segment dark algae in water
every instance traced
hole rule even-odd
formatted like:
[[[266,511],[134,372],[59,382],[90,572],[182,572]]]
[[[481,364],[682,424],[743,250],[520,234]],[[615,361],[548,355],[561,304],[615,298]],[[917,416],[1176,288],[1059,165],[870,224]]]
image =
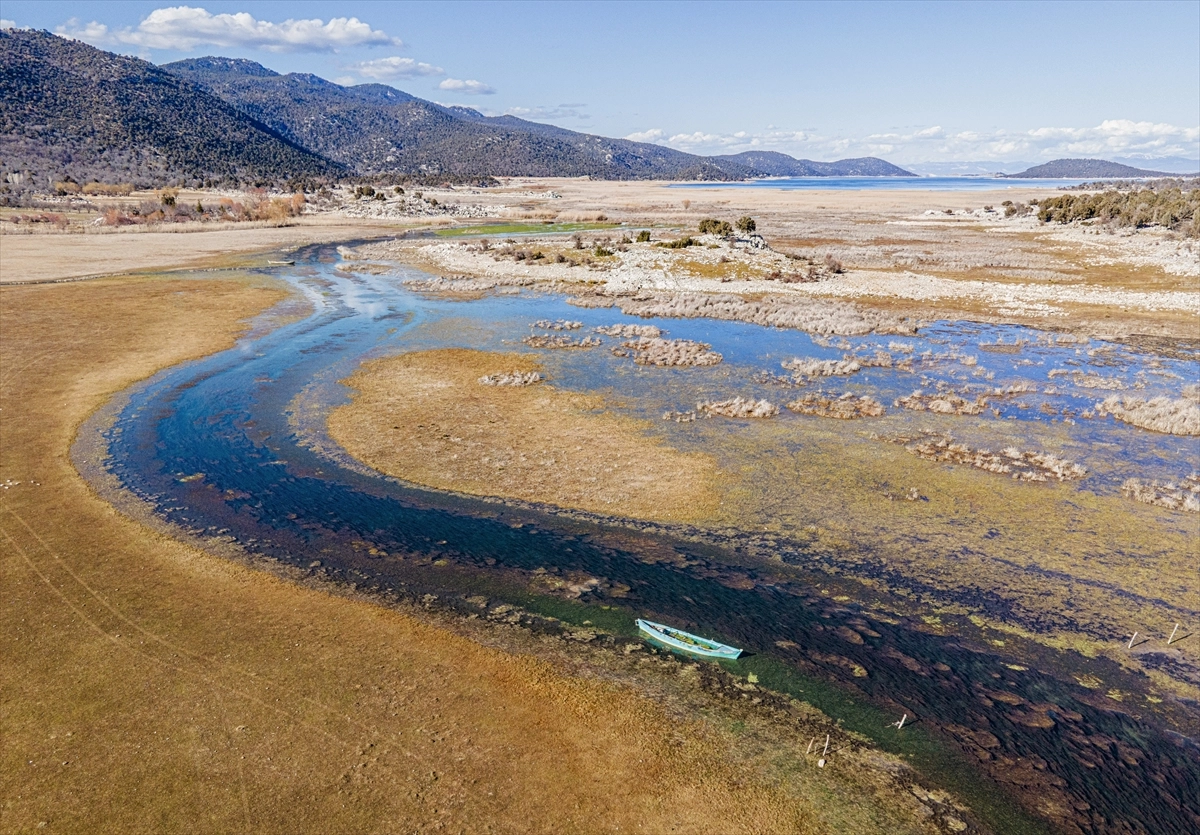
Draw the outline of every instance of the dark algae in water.
[[[570,623],[633,637],[633,618],[640,615],[747,649],[750,655],[728,667],[740,675],[754,672],[761,686],[811,703],[853,730],[910,759],[923,773],[965,799],[983,822],[999,832],[1200,832],[1200,752],[1192,738],[1165,729],[1170,724],[1195,736],[1200,720],[1195,704],[1164,704],[1156,712],[1080,691],[1071,677],[1092,675],[1118,691],[1136,692],[1146,684],[1109,660],[1059,652],[1041,664],[1042,647],[1030,644],[1025,666],[997,649],[964,617],[950,629],[931,627],[912,597],[887,592],[912,581],[864,566],[831,572],[830,562],[799,538],[639,523],[426,490],[378,476],[301,444],[287,412],[299,392],[317,382],[346,378],[364,358],[431,346],[425,324],[472,307],[418,298],[387,277],[339,273],[330,263],[331,247],[297,253],[296,284],[317,304],[315,314],[206,360],[166,371],[134,391],[107,437],[111,472],[173,524],[199,537],[232,539],[250,552],[365,589],[469,611],[468,597],[481,596]],[[460,339],[471,347],[496,350],[530,321],[555,318],[555,300],[533,294],[494,302],[519,326],[510,335],[491,325]],[[540,578],[587,578],[567,600]],[[968,612],[1005,602],[963,589]],[[704,338],[701,325],[673,323],[679,334]],[[717,345],[729,359],[749,347]],[[888,727],[904,714],[909,718],[903,730]]]

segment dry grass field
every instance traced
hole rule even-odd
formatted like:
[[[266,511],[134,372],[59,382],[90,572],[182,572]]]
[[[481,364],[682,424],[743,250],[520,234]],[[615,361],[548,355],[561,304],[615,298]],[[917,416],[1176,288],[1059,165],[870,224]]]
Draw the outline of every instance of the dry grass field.
[[[94,230],[95,234],[57,234],[49,231],[38,234],[4,234],[0,248],[0,283],[29,283],[64,280],[175,268],[192,268],[228,265],[232,257],[294,245],[395,234],[404,227],[316,219],[287,226],[259,226],[255,228],[193,224],[157,229],[150,227]]]
[[[112,394],[162,367],[229,346],[248,316],[280,300],[284,293],[266,281],[228,274],[208,279],[136,277],[0,289],[2,331],[0,492],[0,666],[4,746],[0,759],[1,830],[8,832],[448,831],[545,832],[637,831],[734,832],[932,831],[911,796],[880,798],[836,771],[783,784],[769,779],[760,754],[741,755],[719,721],[677,721],[654,702],[624,688],[567,674],[543,660],[493,649],[396,611],[298,586],[193,549],[122,516],[91,491],[67,457],[77,426]]]

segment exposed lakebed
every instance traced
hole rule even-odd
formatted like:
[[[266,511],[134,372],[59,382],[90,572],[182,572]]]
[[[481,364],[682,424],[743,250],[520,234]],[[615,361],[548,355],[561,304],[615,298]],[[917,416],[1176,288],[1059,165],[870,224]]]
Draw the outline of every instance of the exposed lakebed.
[[[633,616],[646,616],[700,631],[754,652],[737,669],[813,703],[890,749],[909,753],[998,828],[1018,828],[988,785],[1002,786],[1030,811],[1066,831],[1183,831],[1200,823],[1200,708],[1145,674],[1144,667],[1195,686],[1195,656],[1159,645],[1134,664],[1072,651],[1073,642],[1120,641],[1125,618],[1144,631],[1200,618],[1195,585],[1196,515],[1142,504],[1121,493],[1126,478],[1179,483],[1198,465],[1195,438],[1151,432],[1096,414],[1096,403],[1115,393],[1176,399],[1197,375],[1197,356],[1187,347],[1156,353],[1134,345],[1080,341],[1026,329],[939,321],[910,336],[811,337],[798,331],[702,319],[637,319],[614,310],[573,308],[560,296],[528,291],[457,302],[411,293],[398,276],[342,273],[333,247],[301,251],[285,276],[313,301],[312,316],[247,338],[234,350],[165,372],[132,392],[107,434],[110,472],[179,528],[349,583],[468,611],[477,597],[631,634]],[[323,433],[323,415],[348,398],[341,384],[367,358],[450,347],[515,352],[537,321],[579,320],[578,336],[612,324],[654,324],[673,338],[710,344],[723,362],[696,368],[647,367],[612,352],[623,340],[607,336],[594,348],[536,350],[550,385],[604,396],[610,409],[646,421],[647,430],[683,451],[703,451],[733,474],[724,509],[705,525],[656,524],[431,490],[381,477],[346,457]],[[662,420],[736,395],[784,404],[816,390],[873,396],[887,414],[844,421],[783,410],[773,419]],[[932,461],[910,448],[935,434],[975,451],[1012,447],[1054,455],[1087,470],[1081,477],[1032,484],[959,462]],[[917,391],[983,405],[976,414],[894,406]],[[908,739],[885,725],[904,713],[918,719]],[[978,765],[977,774],[956,773],[958,756]],[[820,375],[852,360],[860,367],[845,374]],[[564,579],[565,595],[543,581],[547,574]],[[782,365],[798,359],[834,362],[834,366]],[[958,755],[929,750],[930,739]]]

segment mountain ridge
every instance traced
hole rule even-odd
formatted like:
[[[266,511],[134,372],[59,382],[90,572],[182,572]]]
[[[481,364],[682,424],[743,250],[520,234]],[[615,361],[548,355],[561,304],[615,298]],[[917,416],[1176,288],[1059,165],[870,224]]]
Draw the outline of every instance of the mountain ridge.
[[[7,173],[29,172],[40,187],[49,188],[55,176],[155,183],[213,180],[257,184],[302,177],[340,176],[343,167],[293,142],[213,96],[144,60],[104,52],[88,45],[35,30],[0,30],[0,158]]]
[[[1175,173],[1143,169],[1106,160],[1093,158],[1061,158],[1037,165],[1015,174],[1004,174],[999,176],[1010,178],[1041,179],[1106,179],[1123,178],[1127,179],[1146,178],[1168,178],[1186,176]]]
[[[481,165],[491,175],[593,176],[608,179],[670,178],[675,179],[739,179],[770,176],[916,176],[885,161],[867,158],[826,163],[795,159],[776,152],[704,157],[653,144],[588,134],[512,116],[487,116],[470,107],[439,105],[380,84],[343,86],[310,75],[277,73],[245,60],[208,57],[171,62],[162,69],[178,74],[313,149],[367,174],[445,168],[454,173],[478,173]],[[317,106],[318,100],[325,113],[335,113],[353,127],[353,137],[335,138],[330,130],[309,120],[294,107],[300,101]],[[507,145],[508,155],[500,160],[474,161],[469,157],[481,139],[494,147]],[[423,122],[424,130],[406,146],[402,138],[415,122]],[[362,97],[367,87],[379,91],[371,113]],[[352,100],[358,103],[351,113],[346,104]],[[446,157],[457,161],[447,166]]]
[[[487,116],[469,107],[440,105],[381,83],[344,86],[309,73],[282,74],[252,60],[211,55],[158,66],[43,31],[0,30],[0,170],[7,187],[49,189],[58,180],[132,182],[142,186],[305,183],[348,176],[581,176],[617,180],[650,179],[724,181],[779,176],[916,176],[876,157],[823,162],[799,160],[778,152],[754,151],[728,155],[700,156],[661,145],[589,134],[510,116]]]

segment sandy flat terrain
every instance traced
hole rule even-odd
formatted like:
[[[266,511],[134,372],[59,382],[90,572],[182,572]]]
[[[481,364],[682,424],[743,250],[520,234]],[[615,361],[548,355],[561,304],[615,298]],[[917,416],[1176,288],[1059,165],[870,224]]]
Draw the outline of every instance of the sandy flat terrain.
[[[275,228],[221,228],[183,232],[124,230],[101,234],[6,234],[0,237],[0,283],[26,283],[150,271],[159,269],[214,266],[234,255],[357,237],[369,237],[385,232],[369,222],[323,222]]]
[[[705,455],[681,453],[643,435],[635,420],[599,412],[603,399],[559,391],[544,383],[522,386],[482,385],[478,379],[487,375],[540,371],[535,357],[527,354],[501,354],[451,349],[404,354],[366,364],[344,383],[358,392],[352,403],[334,411],[329,418],[330,435],[356,457],[380,471],[432,487],[484,495],[497,495],[599,512],[666,521],[704,521],[715,513],[718,503],[715,462]]]

